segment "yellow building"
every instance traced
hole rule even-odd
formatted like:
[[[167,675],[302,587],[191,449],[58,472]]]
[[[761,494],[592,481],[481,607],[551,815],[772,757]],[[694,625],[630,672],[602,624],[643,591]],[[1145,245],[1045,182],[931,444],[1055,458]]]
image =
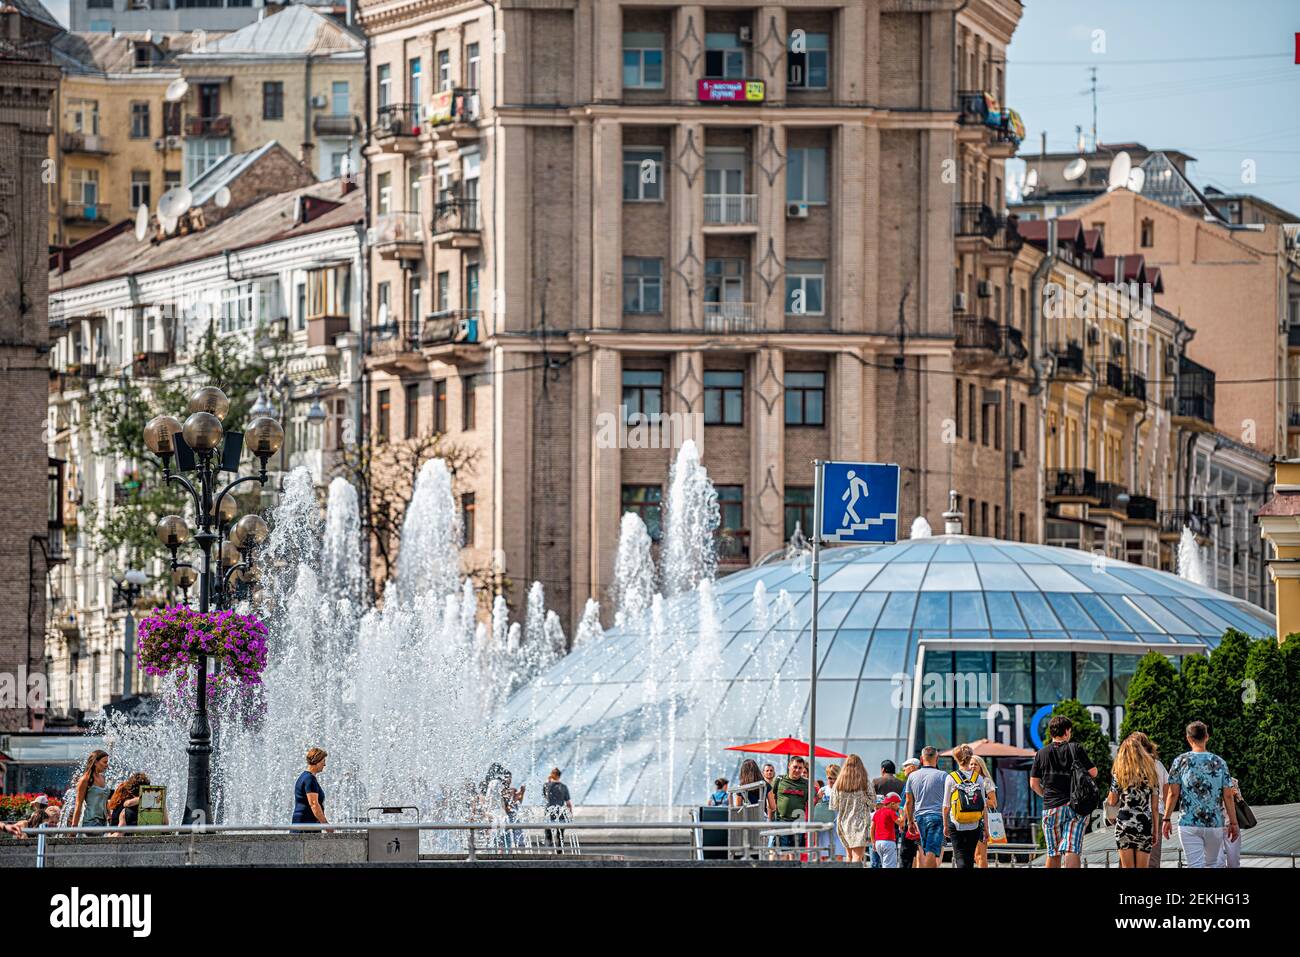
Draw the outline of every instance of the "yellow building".
[[[1280,640],[1300,631],[1300,461],[1293,459],[1277,460],[1273,496],[1256,514],[1264,536],[1272,546],[1272,554],[1268,561],[1269,572],[1276,589],[1277,635]]]
[[[254,149],[273,139],[298,156],[319,179],[339,176],[343,157],[350,156],[351,170],[357,171],[360,154],[361,113],[364,90],[364,39],[331,17],[306,6],[293,5],[225,36],[200,38],[192,50],[176,58],[190,89],[184,103],[184,181],[188,184],[226,155]]]
[[[50,186],[50,243],[64,246],[88,237],[108,225],[131,217],[140,204],[153,204],[165,190],[181,183],[182,137],[180,105],[165,102],[166,86],[181,75],[174,56],[190,44],[190,35],[64,33],[53,43],[55,58],[63,76],[52,110],[54,117],[49,155],[54,158],[55,176]]]

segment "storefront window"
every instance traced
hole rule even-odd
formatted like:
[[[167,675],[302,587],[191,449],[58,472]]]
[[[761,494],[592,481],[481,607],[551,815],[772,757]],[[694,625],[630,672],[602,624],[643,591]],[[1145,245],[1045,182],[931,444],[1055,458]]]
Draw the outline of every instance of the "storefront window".
[[[1111,705],[1110,656],[1105,654],[1080,652],[1075,654],[1075,680],[1076,688],[1075,697],[1084,705],[1094,705],[1107,706]]]
[[[1035,702],[1054,703],[1072,696],[1072,677],[1071,656],[1070,652],[1035,652]]]

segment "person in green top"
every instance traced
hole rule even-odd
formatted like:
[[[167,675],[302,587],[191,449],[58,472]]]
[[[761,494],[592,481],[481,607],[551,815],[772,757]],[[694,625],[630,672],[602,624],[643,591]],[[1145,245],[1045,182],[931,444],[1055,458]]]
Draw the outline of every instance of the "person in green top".
[[[773,821],[792,821],[806,818],[808,802],[808,780],[806,759],[796,756],[790,762],[787,774],[777,778],[768,796],[768,809]],[[778,836],[778,845],[784,847],[797,847],[799,842],[799,835],[790,834]]]

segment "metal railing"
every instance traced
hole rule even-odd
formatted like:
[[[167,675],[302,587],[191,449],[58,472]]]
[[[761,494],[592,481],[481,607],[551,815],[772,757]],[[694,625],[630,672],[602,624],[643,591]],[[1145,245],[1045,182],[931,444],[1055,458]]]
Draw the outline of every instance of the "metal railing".
[[[1300,324],[1289,324],[1287,327],[1287,340],[1288,348],[1296,349],[1300,349]]]
[[[382,106],[377,109],[375,126],[372,132],[376,138],[418,136],[421,129],[419,105],[410,103],[396,103]]]
[[[996,352],[1000,351],[1002,337],[998,324],[991,319],[964,315],[954,316],[955,346],[959,349],[978,349]]]
[[[1199,512],[1186,510],[1166,510],[1160,512],[1159,521],[1160,532],[1170,534],[1181,534],[1183,528],[1188,527],[1198,536],[1209,536],[1211,531],[1209,520],[1205,515]]]
[[[402,320],[392,319],[388,323],[370,327],[369,353],[379,356],[418,351],[420,346],[420,324],[418,320]]]
[[[64,201],[63,206],[63,217],[65,221],[76,222],[107,223],[111,218],[111,207],[108,203],[90,202],[80,202]]]
[[[460,342],[473,343],[479,341],[479,331],[481,316],[481,310],[454,309],[430,313],[426,318],[421,334],[421,342],[426,345],[450,342]]]
[[[133,375],[142,378],[157,378],[163,370],[174,363],[174,354],[170,351],[149,351],[135,354],[132,366]]]
[[[385,246],[406,243],[418,243],[422,242],[423,230],[419,212],[399,211],[377,214],[374,229],[374,246]]]
[[[1107,361],[1104,366],[1103,385],[1117,392],[1123,392],[1125,384],[1125,377],[1122,365],[1118,363]]]
[[[1131,495],[1127,507],[1127,514],[1130,519],[1135,520],[1156,522],[1158,515],[1158,504],[1156,499],[1147,496]]]
[[[1045,493],[1049,497],[1075,498],[1080,497],[1097,498],[1097,486],[1095,472],[1087,470],[1053,469],[1047,471]]]
[[[705,332],[729,334],[734,333],[747,333],[754,332],[756,328],[755,304],[747,302],[704,302],[703,323]]]
[[[1058,344],[1051,349],[1056,361],[1056,372],[1082,375],[1084,363],[1084,350],[1077,342],[1068,342],[1063,344]]]
[[[958,237],[969,237],[976,236],[991,239],[997,234],[1000,224],[1000,219],[988,205],[980,203],[956,203],[954,214],[954,234]]]
[[[433,233],[440,234],[459,232],[475,232],[479,230],[478,199],[453,199],[442,201],[436,204],[433,223]]]
[[[63,131],[62,136],[62,148],[64,152],[75,153],[106,154],[111,152],[110,141],[106,135],[71,131]]]
[[[232,117],[228,114],[216,114],[214,115],[186,115],[185,120],[185,135],[195,137],[215,136],[220,137],[231,135],[232,127]]]
[[[757,223],[756,208],[756,194],[704,194],[704,220],[707,225],[751,225]]]

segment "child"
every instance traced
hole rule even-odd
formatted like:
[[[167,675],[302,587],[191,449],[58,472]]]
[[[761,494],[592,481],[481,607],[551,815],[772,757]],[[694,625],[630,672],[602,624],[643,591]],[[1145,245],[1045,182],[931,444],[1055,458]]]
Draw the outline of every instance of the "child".
[[[870,831],[870,837],[874,851],[879,855],[882,868],[899,868],[898,848],[898,827],[902,822],[899,812],[900,803],[899,796],[892,792],[884,796],[884,803],[872,816]]]

